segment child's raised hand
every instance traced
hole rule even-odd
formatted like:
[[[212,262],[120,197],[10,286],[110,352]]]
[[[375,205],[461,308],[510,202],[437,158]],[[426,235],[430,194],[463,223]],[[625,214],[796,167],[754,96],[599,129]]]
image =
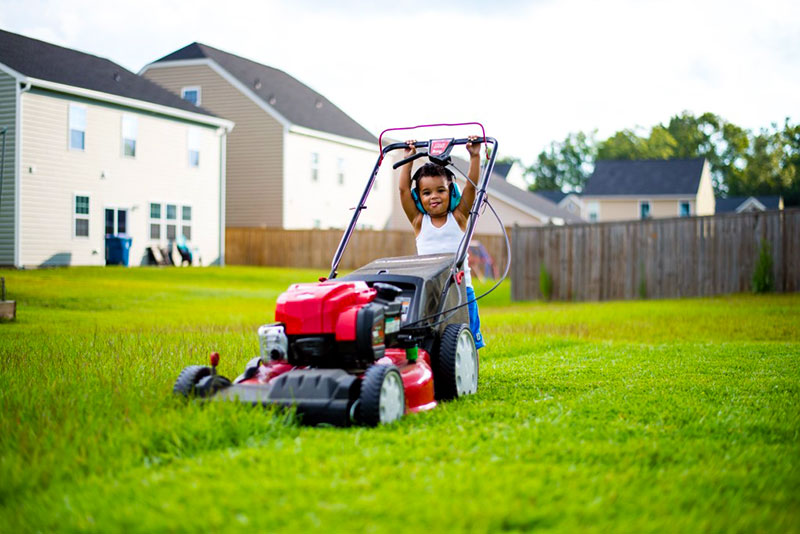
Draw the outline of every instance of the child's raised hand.
[[[408,157],[414,154],[416,154],[416,149],[414,145],[416,142],[416,140],[407,140],[406,143],[407,146],[404,150],[404,158]]]
[[[481,143],[473,142],[481,138],[478,136],[473,136],[468,136],[468,138],[471,141],[465,145],[467,150],[472,158],[480,155]]]

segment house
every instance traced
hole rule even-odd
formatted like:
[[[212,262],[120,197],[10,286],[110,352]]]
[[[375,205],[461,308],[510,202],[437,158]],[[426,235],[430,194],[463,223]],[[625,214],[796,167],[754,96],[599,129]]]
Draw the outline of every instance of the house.
[[[146,246],[165,245],[183,234],[205,263],[224,262],[224,156],[226,137],[234,123],[217,117],[106,59],[0,30],[0,128],[8,128],[0,194],[0,264],[9,266],[78,265],[104,265],[106,234],[125,234],[131,237],[130,262],[137,265],[146,260]]]
[[[721,198],[716,198],[716,213],[736,213],[773,210],[783,210],[784,206],[782,196],[749,196]]]
[[[585,206],[579,194],[573,192],[565,193],[559,190],[537,190],[536,193],[551,201],[559,207],[571,213],[572,214],[582,218],[585,211]]]
[[[499,173],[496,164],[487,189],[488,200],[506,228],[516,225],[525,226],[560,225],[583,222],[578,215],[561,208],[546,198],[534,192],[520,188],[507,182],[502,173],[505,167],[501,166]],[[486,209],[478,220],[475,231],[479,234],[502,234],[502,228],[490,210]],[[411,229],[400,202],[397,193],[393,202],[392,217],[387,229],[402,230]],[[469,165],[467,161],[454,156],[452,159],[455,166],[463,172],[467,171]],[[414,163],[415,169],[425,163],[427,159],[423,158]],[[397,170],[394,182],[394,191],[397,190],[399,175]],[[463,187],[464,179],[456,172],[459,184]]]
[[[709,163],[703,158],[689,159],[647,160],[601,160],[596,162],[595,170],[587,182],[582,193],[582,199],[585,206],[584,218],[591,221],[612,221],[702,215],[711,215],[716,211]]]
[[[236,123],[237,127],[228,140],[226,210],[228,227],[268,227],[292,229],[315,228],[344,228],[353,214],[348,208],[356,205],[379,153],[378,139],[323,96],[285,72],[204,44],[195,42],[145,66],[140,74],[184,98]],[[369,210],[363,212],[359,222],[362,227],[382,229],[388,221],[394,190],[385,178],[378,180],[370,197]]]

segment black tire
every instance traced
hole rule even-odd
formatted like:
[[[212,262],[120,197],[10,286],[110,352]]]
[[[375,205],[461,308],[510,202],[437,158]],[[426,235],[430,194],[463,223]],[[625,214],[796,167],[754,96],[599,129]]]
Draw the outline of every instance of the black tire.
[[[367,369],[361,384],[361,389],[358,402],[357,419],[359,423],[369,426],[376,426],[380,424],[387,424],[400,418],[405,413],[405,394],[401,375],[398,369],[392,365],[373,365]]]
[[[463,396],[475,393],[477,389],[478,367],[478,356],[473,336],[468,325],[462,323],[447,325],[441,339],[435,368],[434,381],[436,396],[438,400],[451,400]]]
[[[206,366],[192,365],[183,369],[176,380],[173,390],[173,394],[179,394],[188,397],[195,395],[195,387],[201,379],[211,375],[211,368]]]

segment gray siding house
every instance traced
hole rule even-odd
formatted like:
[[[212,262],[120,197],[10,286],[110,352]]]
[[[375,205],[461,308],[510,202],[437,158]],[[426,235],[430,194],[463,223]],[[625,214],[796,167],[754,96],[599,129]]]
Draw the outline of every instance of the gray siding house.
[[[163,246],[183,235],[206,263],[224,262],[224,200],[226,135],[234,123],[220,118],[108,60],[0,30],[0,130],[6,128],[6,150],[0,187],[0,265],[13,266],[72,265],[104,265],[106,234],[126,234],[133,239],[129,262],[136,265],[145,261],[147,246]]]

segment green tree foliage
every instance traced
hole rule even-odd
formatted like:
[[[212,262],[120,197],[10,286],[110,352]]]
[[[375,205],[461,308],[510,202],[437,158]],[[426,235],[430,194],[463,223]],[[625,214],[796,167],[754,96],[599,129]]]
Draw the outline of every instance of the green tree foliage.
[[[594,162],[596,158],[596,144],[593,132],[586,134],[582,132],[570,134],[561,142],[552,142],[549,148],[539,154],[535,163],[526,169],[526,176],[531,178],[531,190],[561,190],[566,189],[580,191],[593,170]]]
[[[595,141],[595,133],[586,134],[579,132],[570,134],[561,142],[554,142],[537,156],[536,162],[525,170],[532,183],[531,190],[561,189],[581,191],[593,168],[594,162],[599,159],[613,159],[618,160],[686,158],[704,157],[709,161],[715,192],[719,195],[737,196],[758,195],[782,195],[787,205],[800,205],[800,124],[792,125],[787,118],[782,128],[774,125],[755,134],[711,113],[696,116],[686,111],[671,118],[667,125],[659,124],[647,129],[624,129],[599,142]]]

